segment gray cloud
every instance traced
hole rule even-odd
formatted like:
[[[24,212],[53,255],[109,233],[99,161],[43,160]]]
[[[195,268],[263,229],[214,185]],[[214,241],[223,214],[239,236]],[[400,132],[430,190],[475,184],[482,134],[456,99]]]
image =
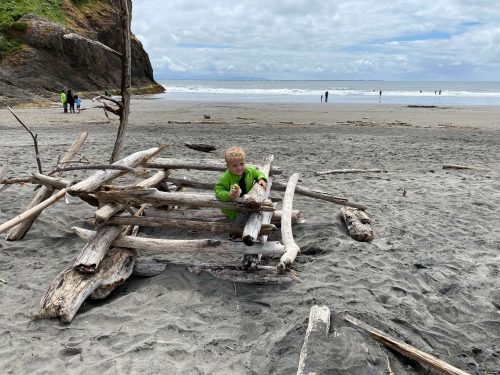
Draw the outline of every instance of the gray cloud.
[[[133,4],[133,30],[143,43],[150,56],[157,78],[212,77],[216,78],[253,77],[276,79],[429,79],[500,80],[500,9],[494,1],[476,0],[440,0],[419,2],[402,0],[378,2],[363,0],[344,1],[292,0],[271,1],[181,0],[164,1],[156,0],[139,0]]]

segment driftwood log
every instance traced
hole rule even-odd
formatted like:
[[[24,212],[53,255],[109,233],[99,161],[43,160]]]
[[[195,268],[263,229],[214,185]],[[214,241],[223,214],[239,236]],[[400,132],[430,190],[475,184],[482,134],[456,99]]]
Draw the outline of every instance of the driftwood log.
[[[164,169],[190,169],[195,170],[218,171],[224,171],[228,168],[224,160],[211,159],[195,159],[191,160],[187,159],[163,158],[158,158],[153,161],[148,162],[143,165],[147,168]],[[276,166],[273,166],[270,171],[270,175],[276,175],[282,173],[282,169]]]
[[[234,223],[207,221],[193,220],[175,219],[171,218],[147,216],[143,217],[124,217],[116,216],[106,221],[105,225],[137,225],[142,227],[173,228],[186,230],[227,233],[243,234],[244,226]],[[271,224],[265,224],[260,229],[260,235],[268,235],[276,230],[276,226]]]
[[[273,155],[269,155],[262,164],[261,172],[262,171],[268,181],[267,189],[264,189],[259,183],[255,183],[250,191],[244,195],[243,200],[244,206],[255,207],[259,207],[263,201],[269,198],[270,190],[273,182],[269,178],[269,173],[274,157]],[[256,212],[249,214],[243,233],[243,241],[247,246],[251,246],[255,244],[260,231],[260,229],[263,223],[263,213],[259,212]]]
[[[111,180],[124,174],[125,172],[121,170],[105,170],[97,172],[76,184],[67,189],[69,194],[76,195],[87,194],[95,192],[101,186]],[[135,167],[152,158],[162,151],[167,146],[162,146],[158,147],[154,147],[147,150],[137,152],[126,157],[114,163],[116,165],[130,167]]]
[[[435,357],[399,340],[390,337],[381,331],[351,316],[347,315],[343,319],[369,333],[372,338],[386,346],[400,353],[405,356],[413,359],[432,368],[442,374],[451,375],[470,375],[470,374],[451,365]]]
[[[42,211],[34,215],[12,228],[9,232],[6,237],[7,240],[12,241],[22,239],[30,229],[32,225]],[[87,132],[82,132],[69,148],[61,160],[61,163],[67,162],[73,159],[73,158],[79,151],[81,147],[87,138],[88,134]],[[54,193],[55,189],[47,186],[42,186],[37,192],[31,203],[27,206],[27,210],[31,209],[47,199]],[[61,173],[55,173],[54,176],[58,177]],[[63,188],[67,186],[66,184]]]
[[[194,150],[208,153],[212,151],[216,150],[216,147],[212,145],[206,144],[199,144],[187,143],[186,141],[185,146],[187,147]]]
[[[239,283],[262,284],[275,283],[280,284],[284,283],[299,282],[300,280],[292,271],[281,274],[276,274],[276,267],[268,266],[259,266],[251,273],[246,272],[235,266],[218,266],[213,264],[199,263],[172,262],[159,259],[143,259],[139,257],[135,264],[133,274],[137,276],[148,277],[154,276],[160,274],[170,265],[182,266],[186,267],[192,272],[198,273],[204,271],[220,279]]]
[[[113,49],[106,45],[98,41],[87,38],[75,33],[69,33],[63,35],[63,38],[66,39],[78,40],[83,41],[90,44],[95,45],[120,57],[122,56],[122,54]]]
[[[47,199],[32,207],[21,214],[6,222],[0,225],[0,234],[20,223],[34,216],[38,216],[43,210],[56,202],[65,196],[66,192],[66,189],[63,189],[58,192]]]
[[[462,165],[449,164],[445,164],[444,166],[443,164],[443,169],[447,169],[462,170],[466,170],[479,169],[477,168],[472,166]]]
[[[34,315],[34,319],[53,318],[59,317],[62,323],[67,323],[71,322],[79,308],[86,298],[99,288],[107,292],[102,292],[95,296],[101,298],[107,295],[112,290],[125,281],[131,274],[133,270],[135,259],[135,251],[128,249],[122,249],[114,248],[109,251],[103,261],[98,271],[93,274],[83,274],[75,270],[72,265],[60,273],[50,285],[47,291],[41,300],[40,305]]]
[[[112,246],[137,249],[161,253],[205,253],[228,254],[237,254],[241,255],[248,254],[262,254],[268,256],[282,256],[285,247],[278,242],[268,242],[263,246],[258,245],[249,247],[241,243],[236,243],[229,241],[212,240],[208,239],[198,240],[176,240],[136,237],[122,235],[112,242]],[[77,227],[71,227],[79,237],[87,241],[91,240],[97,232]]]
[[[352,238],[358,241],[365,242],[370,242],[373,238],[373,230],[371,227],[371,222],[369,218],[366,213],[362,211],[355,208],[349,207],[342,207],[341,211],[349,233]]]
[[[122,204],[118,203],[110,203],[104,205],[96,211],[95,216],[94,224],[98,225],[106,221],[112,216],[118,212],[122,211],[126,207]],[[163,171],[163,170],[155,173],[153,176],[138,183],[136,186],[142,188],[149,188],[154,187],[161,183],[168,175],[168,171]]]
[[[277,267],[278,271],[282,272],[291,267],[296,257],[300,251],[300,249],[294,240],[292,230],[291,219],[291,215],[293,204],[293,198],[295,189],[300,175],[296,173],[290,177],[283,201],[281,224],[281,231],[283,244],[285,247],[285,254],[283,254]]]
[[[339,197],[329,193],[318,190],[297,186],[294,194],[322,200],[341,205],[353,207],[363,210],[367,210],[367,206],[351,202],[345,198]],[[170,177],[166,180],[173,183],[178,187],[187,187],[204,190],[214,190],[215,183],[210,183],[186,179],[187,178],[178,178]],[[279,181],[273,180],[273,191],[286,191],[287,184]]]
[[[317,341],[322,342],[327,338],[330,330],[330,309],[326,306],[321,306],[313,305],[310,311],[308,327],[307,328],[303,345],[300,354],[297,375],[311,375],[316,373],[312,367],[312,364],[308,363],[308,356],[314,349],[310,343],[311,342],[313,343]]]
[[[225,202],[220,201],[213,195],[204,195],[198,194],[177,192],[175,193],[157,191],[159,190],[151,188],[149,189],[123,189],[107,191],[100,191],[96,193],[96,197],[102,202],[119,203],[130,205],[138,205],[146,203],[156,206],[174,205],[196,207],[210,207],[231,209],[241,211],[273,211],[272,202],[268,201],[262,202],[261,207],[253,208],[246,207],[241,201]]]

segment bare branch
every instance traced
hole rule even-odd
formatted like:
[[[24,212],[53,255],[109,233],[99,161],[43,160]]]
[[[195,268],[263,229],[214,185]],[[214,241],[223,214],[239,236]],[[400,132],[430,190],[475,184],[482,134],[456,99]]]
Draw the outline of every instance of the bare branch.
[[[39,172],[39,173],[43,174],[39,153],[37,138],[37,134],[34,134],[21,120],[13,111],[10,107],[7,107],[8,109],[12,114],[18,121],[29,133],[33,139],[37,164]]]
[[[102,95],[98,95],[100,96],[95,97],[91,100],[96,101],[97,101],[102,103],[101,99],[113,102],[121,108],[123,106],[121,102],[108,96]]]
[[[125,166],[121,165],[103,164],[93,164],[95,165],[73,166],[69,166],[65,167],[58,165],[55,170],[50,173],[49,176],[57,172],[77,170],[120,170],[125,171],[132,174],[136,174],[136,170],[130,167]]]

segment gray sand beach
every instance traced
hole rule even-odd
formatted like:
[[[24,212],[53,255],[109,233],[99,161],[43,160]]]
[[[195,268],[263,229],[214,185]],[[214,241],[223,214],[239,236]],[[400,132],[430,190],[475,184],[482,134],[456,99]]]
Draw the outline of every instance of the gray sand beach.
[[[73,197],[68,206],[62,201],[44,211],[24,240],[15,242],[0,241],[0,293],[0,367],[5,374],[159,374],[295,374],[311,305],[327,305],[332,313],[332,330],[344,330],[351,339],[341,343],[332,336],[324,342],[322,374],[342,374],[355,373],[386,374],[386,353],[394,374],[431,374],[430,370],[376,344],[369,336],[356,330],[341,318],[348,313],[387,333],[472,374],[497,374],[500,368],[500,209],[500,106],[426,108],[384,105],[333,105],[182,102],[134,98],[123,156],[161,143],[170,145],[161,155],[167,157],[222,158],[224,149],[234,144],[245,148],[249,161],[257,162],[272,152],[285,174],[276,178],[284,182],[294,171],[300,174],[299,185],[326,191],[367,206],[376,238],[368,244],[350,238],[340,215],[340,206],[295,195],[294,209],[300,209],[305,223],[293,227],[295,239],[302,251],[294,265],[302,282],[288,285],[246,285],[220,280],[206,273],[195,274],[180,266],[170,266],[162,274],[149,278],[133,277],[103,301],[86,301],[70,325],[54,320],[33,321],[30,316],[52,279],[75,258],[85,243],[72,232],[71,226],[84,226],[96,210]],[[48,171],[81,131],[90,132],[81,153],[96,163],[109,160],[119,121],[108,122],[101,109],[89,109],[79,114],[63,114],[60,108],[16,109],[16,113],[38,134],[42,163]],[[0,165],[9,164],[9,176],[24,177],[37,170],[31,139],[5,108],[0,110]],[[0,193],[0,224],[20,213],[33,197],[33,186],[13,186]],[[314,171],[346,168],[381,168],[386,173],[315,176]],[[184,147],[185,142],[214,144],[218,149],[209,156]],[[173,175],[216,180],[218,173],[175,171]],[[463,164],[478,167],[471,170],[442,170],[443,164]],[[202,260],[220,263],[239,261],[216,256]],[[368,353],[358,353],[361,341],[366,342]],[[211,238],[209,233],[195,233],[194,238]]]

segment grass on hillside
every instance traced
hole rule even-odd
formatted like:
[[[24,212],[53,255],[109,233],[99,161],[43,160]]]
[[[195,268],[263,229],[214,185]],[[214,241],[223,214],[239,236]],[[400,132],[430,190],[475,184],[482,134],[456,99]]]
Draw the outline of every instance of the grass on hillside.
[[[29,13],[34,14],[59,23],[65,24],[66,16],[63,9],[63,4],[65,0],[0,0],[0,60],[8,54],[15,52],[20,49],[22,45],[16,40],[9,36],[9,31],[14,30],[19,32],[25,30],[23,24],[18,21],[22,16]],[[75,6],[83,6],[95,0],[70,0]]]

